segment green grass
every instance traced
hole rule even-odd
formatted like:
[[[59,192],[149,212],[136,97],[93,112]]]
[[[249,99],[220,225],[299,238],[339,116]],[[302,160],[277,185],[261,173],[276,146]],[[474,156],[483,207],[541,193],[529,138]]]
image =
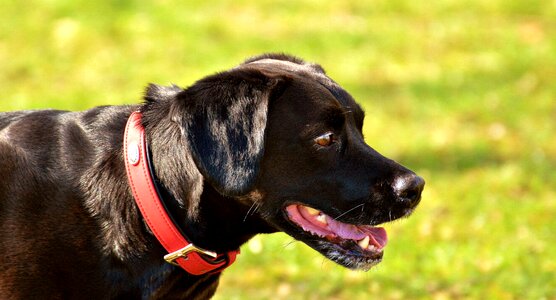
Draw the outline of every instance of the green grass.
[[[367,115],[364,131],[369,145],[413,169],[428,180],[422,203],[412,217],[387,226],[391,240],[381,265],[366,273],[347,271],[283,234],[258,237],[245,246],[238,262],[225,272],[216,299],[556,299],[556,263],[553,252],[556,242],[556,1],[514,1],[492,0],[456,1],[271,1],[186,1],[76,1],[62,0],[26,1],[6,0],[0,6],[0,110],[47,108],[84,109],[95,105],[137,103],[147,82],[187,86],[203,76],[236,65],[246,57],[268,51],[289,52],[319,63],[364,105]]]

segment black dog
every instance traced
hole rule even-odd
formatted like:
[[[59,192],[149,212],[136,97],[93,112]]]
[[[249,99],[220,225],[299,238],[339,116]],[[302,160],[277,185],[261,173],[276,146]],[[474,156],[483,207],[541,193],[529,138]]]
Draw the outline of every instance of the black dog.
[[[283,231],[312,247],[333,261],[352,269],[367,269],[380,261],[386,241],[385,231],[375,225],[409,215],[419,202],[424,181],[412,172],[380,154],[365,144],[362,134],[364,113],[349,94],[327,76],[320,66],[286,55],[263,55],[249,60],[234,69],[204,78],[188,88],[148,86],[144,105],[98,107],[82,112],[44,110],[0,113],[0,295],[1,299],[139,299],[204,299],[213,296],[218,283],[220,269],[201,275],[193,275],[163,260],[167,252],[157,240],[139,211],[126,176],[123,139],[126,122],[133,111],[140,111],[154,180],[165,205],[181,231],[197,247],[220,253],[232,252],[256,234]]]

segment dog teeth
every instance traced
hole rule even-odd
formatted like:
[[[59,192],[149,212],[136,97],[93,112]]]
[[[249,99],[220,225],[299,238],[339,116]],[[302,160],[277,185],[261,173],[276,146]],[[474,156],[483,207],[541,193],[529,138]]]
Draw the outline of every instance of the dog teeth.
[[[369,236],[366,236],[366,237],[358,242],[358,245],[363,249],[367,249],[369,246],[370,239]],[[373,245],[372,247],[374,247]]]
[[[306,212],[311,215],[314,216],[319,215],[320,213],[320,211],[316,209],[309,207],[305,207]]]
[[[321,213],[320,212],[316,218],[317,221],[323,225],[328,225],[328,223],[326,219],[326,215],[325,215]]]

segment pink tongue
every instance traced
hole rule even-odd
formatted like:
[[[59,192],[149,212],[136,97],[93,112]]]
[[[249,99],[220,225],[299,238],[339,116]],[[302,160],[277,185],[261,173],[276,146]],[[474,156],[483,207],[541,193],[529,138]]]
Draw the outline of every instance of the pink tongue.
[[[377,242],[372,244],[379,245],[380,245],[380,248],[386,246],[388,239],[386,231],[384,228],[380,227],[365,226],[361,229],[365,232],[372,238]]]
[[[339,222],[328,217],[328,228],[341,238],[345,239],[360,240],[368,236],[372,239],[371,244],[382,247],[386,246],[387,240],[387,234],[384,228],[380,227],[364,226],[366,225],[358,226],[352,225]]]
[[[370,244],[374,245],[379,248],[383,248],[387,242],[387,234],[384,228],[364,225],[357,226],[355,225],[343,223],[326,216],[326,221],[328,224],[324,226],[313,221],[308,221],[314,218],[303,209],[302,206],[295,205],[289,205],[286,209],[291,219],[298,224],[304,229],[322,237],[331,235],[335,235],[343,239],[349,239],[357,241],[363,239],[367,236],[371,237]]]
[[[337,235],[342,238],[345,239],[359,240],[364,238],[368,235],[360,230],[357,226],[349,224],[339,222],[330,218],[327,218],[328,224],[328,228]]]

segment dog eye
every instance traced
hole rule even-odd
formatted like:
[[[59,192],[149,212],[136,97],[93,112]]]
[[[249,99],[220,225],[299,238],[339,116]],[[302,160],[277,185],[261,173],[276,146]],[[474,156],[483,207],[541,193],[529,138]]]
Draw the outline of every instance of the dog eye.
[[[315,143],[319,145],[324,147],[329,146],[335,141],[334,136],[334,134],[330,132],[327,133],[320,136],[315,139]]]

